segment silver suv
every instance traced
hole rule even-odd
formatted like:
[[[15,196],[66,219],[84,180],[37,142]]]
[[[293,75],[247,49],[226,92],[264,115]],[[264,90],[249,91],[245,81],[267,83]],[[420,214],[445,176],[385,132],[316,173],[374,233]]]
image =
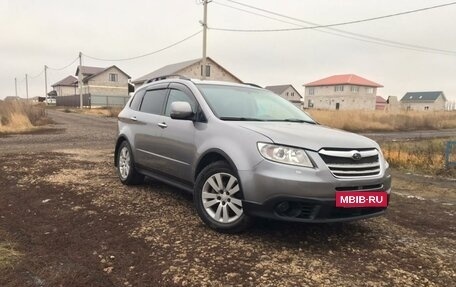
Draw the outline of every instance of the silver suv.
[[[363,136],[319,125],[308,115],[286,100],[269,91],[253,85],[222,82],[192,80],[180,77],[175,79],[168,78],[148,83],[139,88],[118,116],[118,137],[115,149],[115,163],[120,181],[126,185],[140,184],[146,176],[156,179],[193,193],[195,207],[202,221],[215,230],[223,232],[238,232],[248,227],[254,217],[260,217],[299,222],[332,222],[353,220],[381,215],[385,212],[391,189],[391,179],[386,162],[377,143]]]

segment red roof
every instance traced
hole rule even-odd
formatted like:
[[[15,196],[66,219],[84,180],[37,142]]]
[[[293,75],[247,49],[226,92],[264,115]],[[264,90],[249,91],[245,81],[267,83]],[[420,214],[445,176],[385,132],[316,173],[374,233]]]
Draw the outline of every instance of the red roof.
[[[379,104],[386,104],[387,102],[384,98],[380,96],[376,96],[376,103]]]
[[[319,86],[326,86],[337,85],[348,84],[361,86],[376,87],[383,87],[383,86],[377,83],[368,80],[359,76],[352,74],[345,74],[343,75],[336,75],[332,76],[312,82],[305,84],[304,86],[308,87]]]

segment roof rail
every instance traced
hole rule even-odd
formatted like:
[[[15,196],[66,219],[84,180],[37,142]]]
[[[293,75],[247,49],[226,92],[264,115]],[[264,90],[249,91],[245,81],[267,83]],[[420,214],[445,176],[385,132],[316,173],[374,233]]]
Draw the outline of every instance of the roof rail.
[[[252,83],[244,83],[242,84],[247,85],[259,88],[264,88],[256,84]]]
[[[172,78],[176,78],[186,80],[191,80],[190,78],[177,74],[171,74],[169,75],[165,75],[150,79],[145,82],[145,83],[149,83],[161,80]]]

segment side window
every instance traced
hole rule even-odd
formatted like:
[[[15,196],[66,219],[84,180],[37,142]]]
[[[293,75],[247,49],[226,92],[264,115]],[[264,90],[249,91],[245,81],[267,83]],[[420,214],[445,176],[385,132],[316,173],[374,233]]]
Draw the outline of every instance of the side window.
[[[163,105],[166,97],[167,91],[166,89],[161,89],[159,90],[150,90],[145,93],[140,109],[141,112],[149,113],[154,114],[160,115],[162,111]]]
[[[133,95],[133,99],[130,104],[130,108],[134,110],[138,111],[141,104],[141,102],[145,92],[145,90],[141,90],[137,92],[136,92],[134,96]]]
[[[181,101],[188,102],[192,108],[192,111],[196,112],[196,103],[195,99],[184,92],[179,90],[173,89],[171,89],[170,92],[167,103],[165,111],[165,116],[170,116],[171,110],[171,104],[174,102]]]

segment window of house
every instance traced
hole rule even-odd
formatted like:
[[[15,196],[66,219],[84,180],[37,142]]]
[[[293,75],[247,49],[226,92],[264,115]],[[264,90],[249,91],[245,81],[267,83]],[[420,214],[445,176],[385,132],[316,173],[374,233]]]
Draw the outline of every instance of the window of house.
[[[374,90],[374,88],[370,87],[368,88],[367,89],[367,94],[373,94]]]
[[[429,106],[425,106],[424,109],[425,110],[429,110]]]
[[[150,90],[145,93],[140,109],[141,112],[149,113],[158,115],[162,114],[163,105],[166,97],[167,91],[166,89],[162,89],[158,90]]]
[[[291,92],[291,96],[294,97],[294,92]]]
[[[312,88],[309,88],[308,93],[310,95],[314,95],[315,91],[314,87],[310,87]]]
[[[110,73],[109,76],[109,81],[113,82],[117,82],[118,80],[118,74]]]
[[[344,86],[342,85],[338,85],[334,87],[334,89],[336,92],[340,91],[344,91]]]
[[[351,86],[351,92],[358,93],[359,91],[359,86]]]
[[[206,65],[206,75],[204,76],[209,77],[210,77],[211,67],[208,65]],[[203,76],[203,65],[201,65],[201,76]]]

